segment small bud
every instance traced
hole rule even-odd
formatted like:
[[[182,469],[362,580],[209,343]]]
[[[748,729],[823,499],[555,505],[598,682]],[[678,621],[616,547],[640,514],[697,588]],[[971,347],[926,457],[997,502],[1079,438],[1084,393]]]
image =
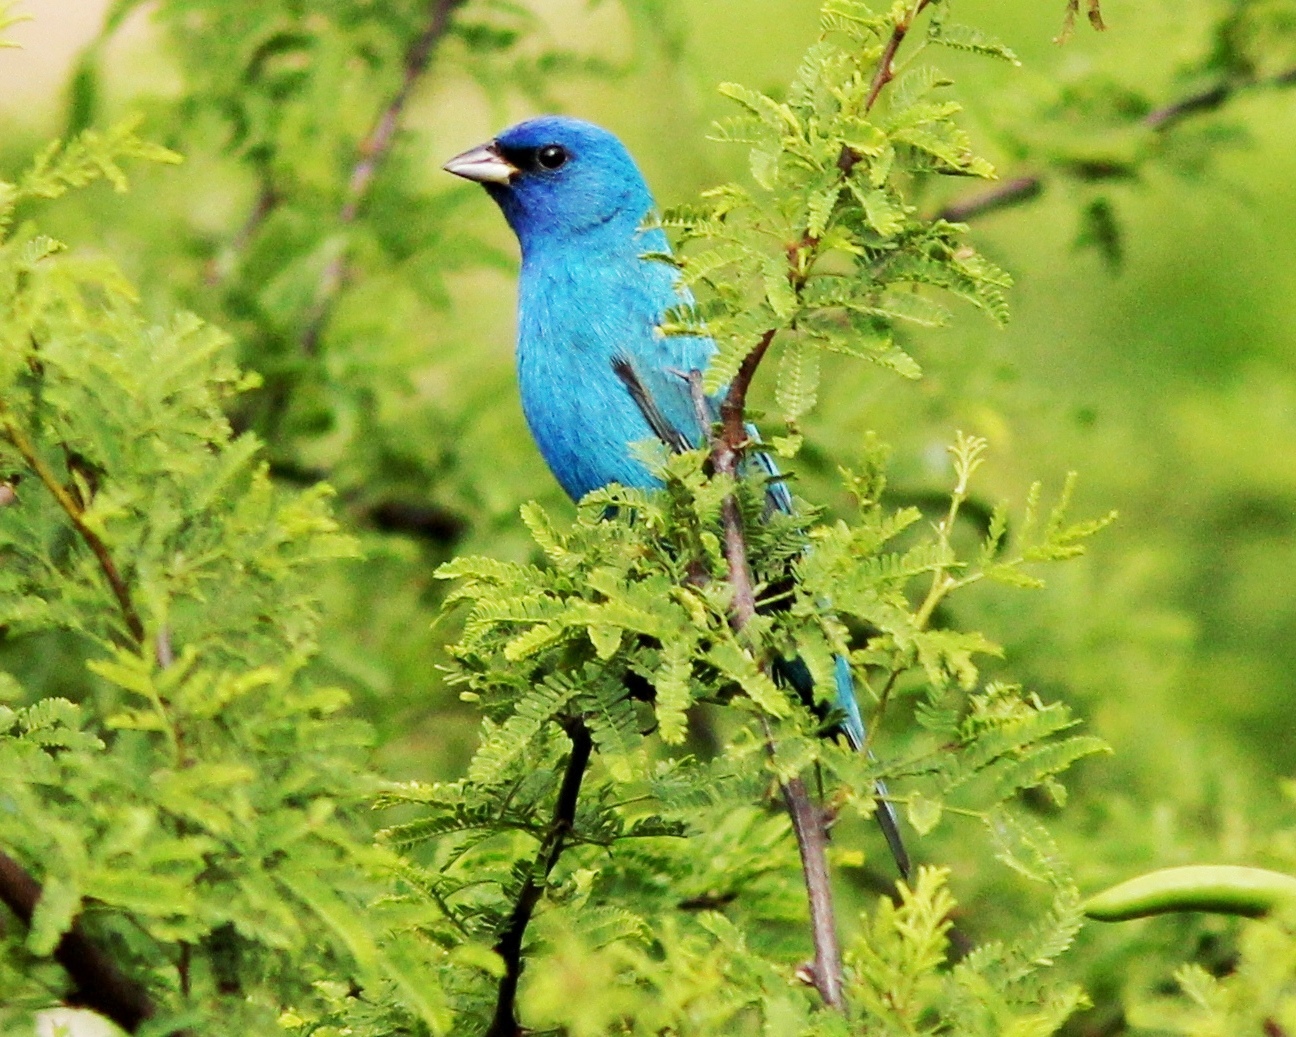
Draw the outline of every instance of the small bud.
[[[6,482],[0,482],[0,507],[6,507],[16,503],[18,499],[16,489],[13,484]]]

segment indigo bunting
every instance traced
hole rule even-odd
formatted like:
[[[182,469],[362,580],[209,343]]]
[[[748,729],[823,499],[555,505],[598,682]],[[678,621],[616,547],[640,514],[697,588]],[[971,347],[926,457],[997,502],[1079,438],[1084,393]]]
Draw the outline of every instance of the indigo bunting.
[[[617,136],[589,122],[548,115],[514,125],[489,142],[456,156],[443,166],[449,172],[481,184],[499,206],[521,245],[518,313],[517,370],[524,415],[543,456],[564,490],[575,500],[610,483],[646,488],[661,484],[633,454],[630,445],[654,436],[675,450],[699,447],[707,437],[683,373],[704,370],[717,347],[708,336],[664,336],[656,329],[666,310],[684,299],[670,266],[643,258],[645,253],[669,253],[669,244],[662,230],[642,226],[655,203],[635,162]],[[844,716],[841,729],[854,748],[864,747],[865,733],[847,660],[836,658],[836,705]],[[909,864],[891,805],[880,800],[876,815],[901,872],[908,876]],[[802,695],[811,698],[811,675],[800,659],[782,664],[782,674]],[[773,479],[768,490],[771,506],[790,511],[792,500],[783,482]],[[755,455],[772,477],[778,474],[769,457]]]

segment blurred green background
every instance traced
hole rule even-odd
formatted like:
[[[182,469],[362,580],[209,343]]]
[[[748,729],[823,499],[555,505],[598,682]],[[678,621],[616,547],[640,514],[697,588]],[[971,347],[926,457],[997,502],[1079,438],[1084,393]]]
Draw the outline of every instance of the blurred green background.
[[[1075,706],[1116,755],[1086,763],[1073,781],[1073,804],[1057,822],[1085,890],[1156,864],[1282,859],[1269,834],[1285,810],[1280,780],[1296,771],[1296,294],[1296,89],[1250,89],[1150,140],[1138,116],[1216,82],[1219,26],[1244,5],[1204,0],[1104,0],[1105,34],[1081,25],[1066,45],[1055,44],[1065,4],[1023,0],[961,0],[959,19],[994,31],[1020,54],[1021,68],[944,55],[976,142],[1005,176],[1040,175],[1041,197],[973,220],[977,244],[1015,276],[1012,324],[1000,331],[964,308],[951,328],[913,336],[908,344],[927,372],[917,384],[853,362],[834,363],[806,429],[809,445],[796,466],[803,495],[842,507],[835,466],[852,464],[869,429],[894,445],[891,486],[899,500],[942,491],[950,481],[944,448],[958,428],[990,440],[978,500],[1021,499],[1037,477],[1055,492],[1068,469],[1081,473],[1076,514],[1121,513],[1084,560],[1056,571],[1047,591],[1027,595],[981,590],[957,606],[961,626],[980,626],[1007,648],[1001,674]],[[438,679],[434,563],[457,551],[517,558],[529,550],[516,510],[528,498],[568,508],[525,433],[511,369],[515,245],[486,196],[440,172],[440,162],[522,116],[552,106],[608,125],[630,145],[663,205],[744,173],[745,154],[704,140],[707,123],[726,109],[714,86],[725,79],[777,91],[816,32],[817,3],[806,0],[707,0],[685,5],[537,0],[522,49],[571,51],[538,97],[526,70],[492,71],[464,44],[435,59],[404,116],[405,133],[373,195],[374,245],[357,245],[359,268],[331,313],[320,359],[277,426],[249,415],[283,473],[326,474],[366,544],[367,561],[335,573],[323,665],[354,690],[383,735],[383,763],[393,775],[455,775],[475,737],[477,718]],[[88,112],[96,125],[137,109],[150,133],[189,155],[181,169],[140,170],[126,196],[98,188],[54,210],[54,231],[123,265],[151,309],[192,308],[240,336],[249,366],[302,375],[275,351],[301,324],[265,331],[294,284],[277,273],[274,234],[307,233],[267,223],[263,242],[229,258],[257,194],[254,167],[212,113],[177,104],[194,85],[174,38],[140,6],[98,47],[92,102],[68,90],[70,71],[101,31],[105,3],[45,0],[25,7],[36,19],[8,31],[23,50],[0,52],[0,175],[12,175],[34,148]],[[350,155],[338,142],[362,135],[374,116],[373,97],[360,92],[335,110],[337,141],[309,126],[286,182],[307,198],[316,177],[321,211],[332,211]],[[404,504],[432,505],[454,519],[454,537],[411,536],[373,520],[375,503],[394,495]],[[1281,20],[1263,45],[1259,79],[1296,67],[1296,28]],[[1156,922],[1146,932],[1151,944],[1193,940],[1215,923]],[[960,182],[932,187],[930,208],[984,189]],[[1117,951],[1102,933],[1087,937],[1094,962]],[[433,228],[436,248],[390,242]]]

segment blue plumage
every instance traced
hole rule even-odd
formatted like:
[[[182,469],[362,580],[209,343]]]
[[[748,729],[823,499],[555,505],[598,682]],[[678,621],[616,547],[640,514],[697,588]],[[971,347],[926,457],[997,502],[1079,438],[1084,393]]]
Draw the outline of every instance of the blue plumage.
[[[613,481],[630,487],[652,487],[658,482],[630,451],[631,444],[654,437],[678,436],[679,445],[701,446],[705,434],[681,372],[705,369],[716,347],[709,337],[664,336],[656,329],[667,309],[682,300],[670,266],[641,258],[644,253],[670,251],[662,231],[640,228],[653,207],[651,194],[628,150],[613,134],[587,122],[548,115],[510,127],[492,141],[450,160],[446,170],[482,183],[503,212],[522,246],[517,363],[523,411],[541,452],[563,488],[574,500]],[[866,737],[846,659],[837,659],[836,694],[846,736],[857,749]],[[889,806],[881,805],[878,816],[902,872],[909,866]],[[797,661],[783,668],[792,685],[809,696],[810,673]],[[652,423],[628,386],[637,382],[661,420]],[[791,500],[782,484],[772,484],[772,506],[789,509]]]
[[[612,365],[617,358],[630,363],[666,419],[694,445],[703,436],[685,383],[668,371],[704,370],[715,347],[711,339],[663,336],[655,329],[665,309],[677,301],[671,268],[640,258],[645,252],[665,252],[670,248],[662,231],[638,229],[654,203],[634,162],[619,140],[600,128],[573,119],[544,117],[508,129],[495,140],[502,153],[525,165],[536,150],[558,141],[568,157],[555,171],[535,165],[506,184],[486,183],[518,237],[523,257],[519,288],[518,376],[524,413],[542,453],[561,485],[575,499],[613,481],[630,486],[653,485],[652,475],[628,453],[627,445],[655,435]]]

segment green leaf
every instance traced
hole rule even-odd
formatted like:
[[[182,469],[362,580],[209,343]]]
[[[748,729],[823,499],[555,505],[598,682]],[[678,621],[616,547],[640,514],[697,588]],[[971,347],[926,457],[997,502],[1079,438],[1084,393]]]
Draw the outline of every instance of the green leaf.
[[[317,874],[304,870],[301,866],[305,861],[279,868],[274,874],[275,879],[287,889],[327,927],[352,957],[359,977],[374,977],[379,971],[381,956],[363,916],[320,879]]]
[[[994,36],[974,27],[949,22],[944,20],[930,22],[928,38],[931,42],[954,49],[963,50],[999,59],[1014,65],[1021,65],[1020,61],[1012,50]]]
[[[772,256],[766,259],[764,281],[766,299],[776,316],[782,321],[787,322],[797,310],[799,302],[796,292],[789,279],[786,263],[780,257]]]
[[[42,882],[40,896],[36,903],[26,941],[27,948],[32,954],[43,957],[51,955],[64,934],[70,929],[81,907],[81,891],[67,878],[47,875]]]
[[[827,228],[843,185],[838,179],[828,185],[814,192],[807,203],[807,214],[806,233],[813,238],[821,237]]]
[[[693,644],[681,639],[667,643],[663,648],[661,665],[652,678],[657,693],[654,707],[658,722],[658,734],[664,743],[671,745],[683,743],[687,732],[686,710],[692,703],[691,685]]]
[[[598,658],[605,661],[613,657],[621,646],[623,633],[621,628],[609,625],[591,624],[586,629],[595,650]]]
[[[436,1035],[450,1033],[454,1022],[454,1016],[436,969],[428,959],[432,957],[440,957],[439,950],[411,933],[399,935],[381,951],[381,970],[394,983],[401,1001]]]
[[[851,189],[860,205],[869,224],[882,236],[886,238],[892,237],[905,227],[907,213],[904,206],[895,200],[888,191],[878,188],[866,188],[852,180]]]
[[[707,660],[727,677],[740,685],[743,690],[762,711],[774,717],[787,716],[788,708],[786,698],[770,677],[758,667],[755,661],[734,642],[726,640],[716,643],[707,654]]]
[[[925,836],[935,829],[942,817],[943,811],[943,804],[938,800],[928,798],[917,792],[910,794],[906,809],[906,815],[910,824],[920,836]]]
[[[820,351],[817,345],[803,337],[784,340],[776,385],[776,397],[785,419],[791,423],[815,405],[820,375]]]

